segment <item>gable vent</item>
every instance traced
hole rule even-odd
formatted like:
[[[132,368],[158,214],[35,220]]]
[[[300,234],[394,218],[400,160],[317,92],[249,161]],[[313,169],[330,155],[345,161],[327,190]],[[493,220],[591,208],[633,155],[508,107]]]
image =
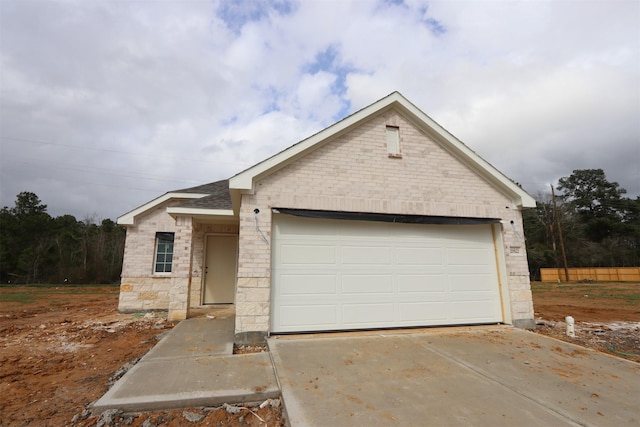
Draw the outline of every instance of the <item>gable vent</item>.
[[[400,144],[399,128],[395,126],[386,126],[386,136],[387,150],[389,157],[401,157]]]

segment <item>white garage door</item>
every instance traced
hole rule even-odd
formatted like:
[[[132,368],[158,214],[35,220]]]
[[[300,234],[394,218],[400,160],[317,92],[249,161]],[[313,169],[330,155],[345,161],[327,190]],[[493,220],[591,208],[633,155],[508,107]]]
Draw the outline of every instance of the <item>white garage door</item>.
[[[272,332],[287,332],[488,323],[502,322],[502,316],[497,269],[491,225],[425,225],[343,220],[302,218],[289,215],[273,214],[272,305]]]

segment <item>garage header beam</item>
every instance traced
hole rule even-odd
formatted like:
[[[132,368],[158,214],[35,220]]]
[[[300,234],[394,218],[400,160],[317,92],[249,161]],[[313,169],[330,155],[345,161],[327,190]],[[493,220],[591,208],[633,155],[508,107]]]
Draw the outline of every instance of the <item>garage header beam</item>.
[[[500,223],[500,219],[492,218],[449,217],[439,216],[406,215],[394,214],[370,213],[334,211],[297,209],[283,208],[273,208],[273,212],[283,214],[309,218],[328,219],[334,219],[396,223],[421,224],[460,225],[476,225]]]

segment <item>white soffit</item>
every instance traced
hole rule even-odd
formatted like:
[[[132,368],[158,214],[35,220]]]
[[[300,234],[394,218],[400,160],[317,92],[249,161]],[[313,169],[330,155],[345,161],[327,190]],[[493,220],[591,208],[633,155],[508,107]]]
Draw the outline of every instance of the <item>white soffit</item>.
[[[171,214],[182,215],[205,215],[228,216],[233,216],[233,210],[229,209],[214,209],[192,208],[188,208],[176,206],[176,207],[167,207],[167,213]]]
[[[180,215],[192,217],[195,220],[202,223],[221,224],[238,224],[239,220],[232,209],[215,209],[193,208],[189,208],[176,206],[176,207],[167,207],[167,213],[173,217]]]

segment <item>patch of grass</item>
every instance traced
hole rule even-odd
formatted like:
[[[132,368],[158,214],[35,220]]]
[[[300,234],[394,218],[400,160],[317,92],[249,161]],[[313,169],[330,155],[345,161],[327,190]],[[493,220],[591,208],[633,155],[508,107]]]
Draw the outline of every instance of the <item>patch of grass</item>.
[[[16,302],[25,305],[31,304],[49,299],[52,307],[60,306],[64,303],[52,296],[59,295],[69,295],[69,298],[73,298],[73,295],[117,295],[119,292],[119,285],[62,285],[40,284],[32,285],[4,285],[0,286],[0,302]]]
[[[90,288],[113,287],[119,288],[120,284],[2,284],[0,287],[11,288],[21,287],[36,288],[81,288],[85,287]]]
[[[70,295],[79,294],[87,295],[92,294],[101,294],[99,295],[108,294],[118,294],[120,290],[106,291],[101,291],[103,290],[98,291],[86,289],[79,289],[62,289],[58,290],[58,289],[50,291],[40,292],[40,294],[66,294]]]
[[[0,294],[0,302],[18,302],[24,304],[32,304],[35,300],[35,296],[28,292],[20,291],[9,293],[4,293]]]
[[[638,301],[640,301],[640,294],[632,294],[624,295],[610,294],[612,295],[607,295],[608,297],[613,298],[619,299],[628,300],[627,302]]]
[[[563,298],[569,300],[583,300],[587,298],[596,302],[596,304],[631,306],[638,306],[640,301],[640,284],[636,283],[616,282],[579,283],[573,282],[568,283],[542,282],[531,282],[531,289],[534,297],[540,300]]]
[[[595,285],[590,285],[570,284],[559,284],[561,285],[557,285],[557,289],[576,290],[582,290],[593,289]]]
[[[553,284],[549,283],[537,282],[531,282],[531,286],[532,290],[537,291],[543,291],[552,290],[553,288]]]

